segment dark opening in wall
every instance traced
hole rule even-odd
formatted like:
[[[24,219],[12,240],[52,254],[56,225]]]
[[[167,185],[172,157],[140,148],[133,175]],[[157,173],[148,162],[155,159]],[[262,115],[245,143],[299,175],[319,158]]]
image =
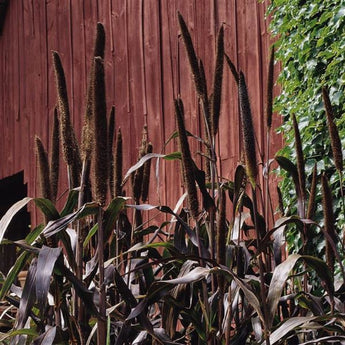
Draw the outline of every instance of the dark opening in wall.
[[[23,171],[0,180],[0,217],[2,217],[13,204],[27,196],[27,186],[24,182],[24,176]],[[25,207],[15,215],[6,232],[4,238],[11,240],[17,240],[22,239],[29,233],[30,215]],[[5,274],[6,274],[16,260],[16,248],[12,245],[0,245],[0,271]]]
[[[8,5],[9,0],[0,0],[0,35],[1,37],[3,27],[5,20],[6,13]]]

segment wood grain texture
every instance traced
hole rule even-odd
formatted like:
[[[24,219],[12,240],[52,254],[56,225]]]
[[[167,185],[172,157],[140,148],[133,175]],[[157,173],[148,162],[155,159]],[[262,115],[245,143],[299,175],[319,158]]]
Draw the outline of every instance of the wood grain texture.
[[[153,142],[154,152],[161,152],[165,142],[176,128],[172,100],[180,94],[185,106],[187,129],[197,135],[203,135],[201,114],[177,21],[177,10],[183,15],[191,34],[197,54],[204,62],[209,92],[212,88],[212,75],[214,70],[216,37],[220,26],[225,25],[225,50],[239,70],[246,74],[258,143],[262,149],[261,156],[265,159],[266,132],[264,119],[269,47],[271,43],[264,14],[268,4],[251,0],[100,0],[96,1],[90,0],[19,0],[10,2],[0,40],[0,179],[24,170],[29,196],[39,196],[36,161],[33,148],[35,134],[39,135],[46,147],[50,148],[50,131],[56,99],[55,83],[52,65],[51,50],[59,51],[65,71],[72,118],[79,141],[85,108],[85,100],[96,25],[98,21],[104,24],[106,35],[105,70],[108,114],[112,105],[116,106],[116,127],[121,127],[124,143],[124,170],[128,169],[137,159],[143,125],[148,124],[149,140]],[[220,155],[218,163],[222,176],[232,180],[235,166],[241,161],[240,130],[236,84],[225,63],[220,123],[217,144]],[[178,182],[180,171],[178,162],[160,162],[160,180],[152,184],[150,203],[167,203],[173,206],[181,195],[182,189]],[[60,195],[67,189],[66,171],[61,163],[59,191]],[[200,144],[191,139],[191,149],[195,156],[197,164],[201,164]],[[282,145],[282,139],[275,135],[272,140],[271,155]],[[165,148],[166,153],[178,150],[176,142],[172,141]],[[280,124],[280,118],[276,116],[273,120],[274,127]],[[127,187],[127,196],[132,194]],[[155,164],[151,166],[154,175]]]

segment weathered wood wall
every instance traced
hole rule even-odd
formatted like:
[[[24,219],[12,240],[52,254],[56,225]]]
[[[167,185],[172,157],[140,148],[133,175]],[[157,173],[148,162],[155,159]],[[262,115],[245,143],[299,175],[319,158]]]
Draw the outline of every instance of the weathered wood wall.
[[[116,126],[121,127],[124,139],[125,170],[135,163],[143,126],[146,121],[155,152],[160,152],[164,143],[175,128],[173,100],[178,94],[183,98],[187,116],[187,129],[196,134],[202,134],[197,101],[182,40],[179,36],[176,12],[180,11],[188,25],[199,57],[203,59],[210,88],[214,61],[216,35],[221,23],[225,24],[225,50],[238,68],[244,71],[247,79],[258,140],[264,154],[265,132],[264,115],[268,57],[270,42],[267,26],[264,16],[267,5],[256,0],[56,0],[11,0],[8,9],[0,42],[0,179],[23,170],[29,196],[38,196],[37,169],[33,146],[35,134],[39,135],[49,149],[50,131],[56,99],[51,51],[59,51],[65,70],[72,117],[79,138],[85,104],[85,97],[96,23],[103,22],[107,37],[105,59],[108,109],[114,104],[116,108]],[[226,66],[225,71],[222,111],[218,141],[220,156],[221,173],[226,178],[232,178],[234,169],[241,156],[239,120],[236,85]],[[176,179],[180,168],[173,162],[162,163],[159,194],[162,203],[174,204],[181,194],[181,188]],[[66,189],[66,174],[61,170],[60,194]],[[272,143],[271,153],[281,146],[281,138],[275,137]],[[169,152],[176,150],[176,144],[172,143],[165,149]],[[192,148],[194,152],[198,150],[198,145],[193,143]],[[281,120],[275,117],[275,125]],[[153,185],[152,192],[157,188]]]

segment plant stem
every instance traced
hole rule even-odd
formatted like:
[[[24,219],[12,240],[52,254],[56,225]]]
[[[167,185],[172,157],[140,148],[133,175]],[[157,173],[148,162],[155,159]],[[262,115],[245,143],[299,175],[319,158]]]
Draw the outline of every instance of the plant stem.
[[[225,313],[225,317],[228,318],[228,321],[226,325],[225,332],[225,343],[226,345],[230,345],[230,336],[231,330],[232,312],[232,307],[231,288],[231,283],[228,288],[228,309]]]
[[[267,294],[266,291],[264,272],[264,268],[262,258],[262,254],[258,253],[257,257],[258,257],[259,270],[260,280],[260,290],[261,298],[263,306],[264,320],[264,334],[266,345],[270,345],[269,335],[268,322],[268,313],[266,299]],[[258,228],[257,211],[257,206],[256,185],[252,186],[253,207],[254,219],[254,226],[256,233],[257,250],[258,248],[259,250],[261,236]]]
[[[106,320],[105,290],[104,279],[104,252],[103,248],[104,246],[103,241],[104,243],[103,226],[103,216],[104,212],[102,207],[99,205],[98,222],[98,249],[99,271],[99,312],[100,316],[98,317],[97,336],[97,344],[105,344],[106,340],[107,327]]]
[[[202,292],[203,302],[205,307],[205,311],[207,315],[208,319],[210,319],[210,308],[208,300],[208,293],[207,284],[205,280],[202,280]],[[195,224],[196,233],[196,237],[198,245],[198,251],[200,266],[205,267],[205,264],[204,259],[202,255],[201,245],[200,234],[199,224],[197,220],[198,219],[194,219],[196,226]],[[212,345],[212,339],[208,337],[208,327],[206,331],[207,332],[208,344]]]
[[[79,221],[77,225],[77,232],[76,255],[76,264],[77,268],[76,273],[77,278],[82,281],[83,273],[83,244],[84,240],[83,233],[83,226],[82,221]],[[81,208],[86,202],[85,198],[87,185],[87,181],[89,177],[91,160],[85,159],[83,162],[81,180],[80,191],[78,197],[78,208]],[[75,306],[76,314],[79,322],[83,322],[84,316],[84,307],[82,302],[80,298],[76,296]]]
[[[269,164],[270,144],[270,128],[268,128],[267,133],[266,139],[267,143],[267,149],[266,147],[267,152],[266,165],[266,178],[264,175],[265,187],[265,194],[264,203],[265,211],[264,209],[265,214],[266,226],[266,231],[269,227]]]

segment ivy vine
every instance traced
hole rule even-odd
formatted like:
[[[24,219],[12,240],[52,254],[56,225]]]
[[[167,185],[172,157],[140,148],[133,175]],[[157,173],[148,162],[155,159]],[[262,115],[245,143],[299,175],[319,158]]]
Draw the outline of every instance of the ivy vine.
[[[328,86],[330,93],[330,97],[336,116],[336,121],[342,140],[343,148],[345,143],[345,73],[345,0],[272,0],[268,12],[270,19],[270,28],[275,40],[276,58],[281,61],[281,71],[278,81],[282,90],[275,102],[275,110],[284,117],[284,124],[278,129],[284,136],[286,145],[279,153],[296,161],[291,114],[295,114],[299,124],[306,164],[306,175],[310,176],[315,162],[317,163],[318,173],[326,172],[329,177],[336,196],[334,206],[339,227],[344,224],[344,216],[341,211],[342,207],[341,202],[339,176],[335,171],[322,96],[321,87]],[[290,179],[282,173],[284,177],[281,186],[287,212],[294,212],[295,197]],[[291,247],[298,245],[296,237],[292,234],[289,239]],[[321,251],[322,245],[315,238],[316,252]],[[319,215],[321,212],[321,196],[318,192],[319,200],[317,200]]]

